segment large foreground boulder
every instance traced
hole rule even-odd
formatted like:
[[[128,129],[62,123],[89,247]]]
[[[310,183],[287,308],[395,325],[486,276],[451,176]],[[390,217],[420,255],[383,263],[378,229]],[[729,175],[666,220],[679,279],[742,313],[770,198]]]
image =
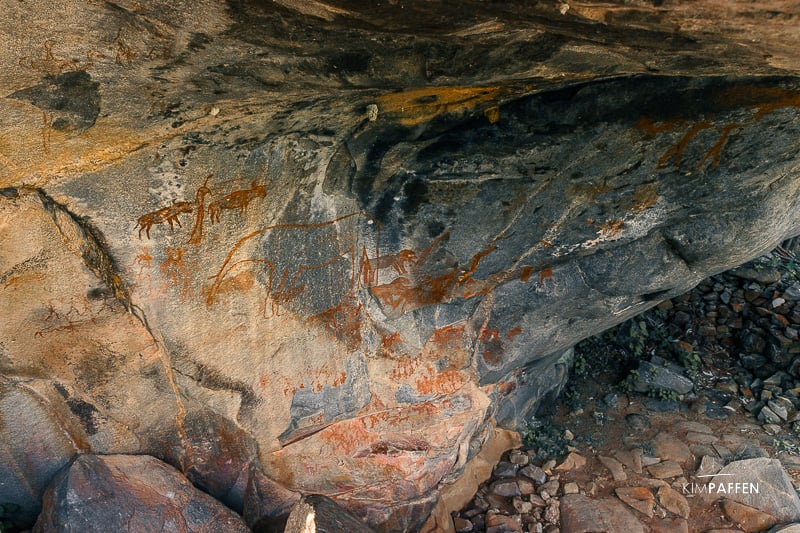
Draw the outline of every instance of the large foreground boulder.
[[[0,24],[0,371],[0,474],[0,501],[18,502],[31,522],[46,480],[76,453],[151,454],[181,470],[193,484],[248,516],[248,524],[286,513],[301,493],[322,493],[379,530],[418,530],[439,497],[439,488],[457,479],[499,425],[515,428],[557,393],[566,376],[571,345],[690,287],[704,277],[748,260],[800,231],[800,156],[795,146],[800,132],[800,29],[790,5],[785,17],[769,16],[768,2],[752,2],[717,13],[714,2],[668,5],[561,2],[390,3],[366,9],[357,2],[240,1],[60,3],[7,1]],[[18,438],[29,424],[43,440],[37,450]]]
[[[115,531],[169,531],[178,533],[245,532],[251,531],[238,515],[208,495],[198,490],[175,469],[150,456],[109,456],[81,455],[69,467],[56,477],[44,496],[44,508],[33,529],[35,533],[58,531],[102,532]]]

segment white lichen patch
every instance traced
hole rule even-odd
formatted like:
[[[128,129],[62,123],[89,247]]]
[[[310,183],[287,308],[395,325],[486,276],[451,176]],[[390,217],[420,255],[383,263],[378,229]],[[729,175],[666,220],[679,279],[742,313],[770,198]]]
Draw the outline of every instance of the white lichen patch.
[[[158,206],[167,206],[174,201],[184,201],[186,193],[182,177],[176,171],[173,162],[167,159],[162,159],[156,167],[151,167],[147,169],[150,174],[150,180],[155,186],[148,187],[148,191]]]

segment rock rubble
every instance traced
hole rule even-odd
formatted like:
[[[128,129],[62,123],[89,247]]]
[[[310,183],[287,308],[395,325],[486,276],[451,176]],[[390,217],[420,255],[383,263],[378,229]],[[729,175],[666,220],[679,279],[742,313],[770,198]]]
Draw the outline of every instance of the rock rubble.
[[[800,501],[796,489],[800,475],[798,432],[800,428],[800,345],[796,333],[800,326],[800,282],[793,252],[781,248],[742,267],[710,278],[685,295],[660,303],[656,309],[621,326],[601,342],[617,345],[641,359],[630,374],[609,371],[612,390],[604,383],[581,390],[589,395],[574,399],[568,389],[554,418],[532,429],[522,448],[511,451],[495,466],[493,477],[481,486],[470,504],[454,516],[456,531],[508,531],[577,533],[593,531],[657,532],[790,531],[800,529]],[[540,451],[561,447],[557,460],[545,460]],[[600,340],[589,342],[597,354]]]

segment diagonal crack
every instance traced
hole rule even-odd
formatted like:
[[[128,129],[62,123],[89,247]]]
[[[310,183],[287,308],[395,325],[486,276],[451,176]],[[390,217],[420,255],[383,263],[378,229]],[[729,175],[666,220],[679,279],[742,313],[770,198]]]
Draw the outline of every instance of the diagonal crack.
[[[37,195],[44,209],[51,217],[66,247],[81,258],[90,271],[104,283],[116,300],[120,302],[131,315],[135,317],[151,337],[163,365],[165,374],[175,397],[177,408],[175,423],[185,454],[180,460],[182,469],[186,471],[194,462],[188,436],[183,424],[186,417],[186,410],[172,365],[170,355],[160,334],[151,327],[142,308],[133,302],[129,286],[113,258],[102,232],[87,218],[74,213],[65,205],[58,202],[41,189],[33,187],[23,187],[12,190],[3,188],[3,195],[9,198],[16,198],[24,194]]]

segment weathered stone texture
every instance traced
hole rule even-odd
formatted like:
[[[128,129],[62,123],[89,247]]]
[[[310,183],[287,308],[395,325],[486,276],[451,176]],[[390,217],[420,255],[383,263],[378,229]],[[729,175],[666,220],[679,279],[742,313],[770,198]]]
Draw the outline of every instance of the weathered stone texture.
[[[77,531],[94,532],[117,531],[171,531],[183,533],[224,531],[229,532],[246,532],[250,531],[238,515],[206,494],[196,489],[175,469],[149,456],[107,456],[81,455],[69,468],[57,476],[44,496],[44,508],[32,531],[38,533],[53,531]]]
[[[795,213],[800,205],[796,140],[800,131],[800,14],[793,2],[593,3],[532,2],[387,3],[366,8],[359,2],[78,2],[7,1],[0,26],[0,313],[0,409],[31,408],[0,423],[0,468],[16,481],[0,486],[0,500],[20,502],[30,523],[47,479],[76,452],[147,453],[178,467],[192,482],[255,522],[285,513],[301,492],[325,493],[381,530],[417,529],[438,498],[439,486],[456,478],[497,423],[513,428],[554,395],[565,380],[570,346],[720,271],[745,261],[800,231]],[[16,438],[27,424],[42,435],[41,457],[22,473],[18,457],[34,453]],[[19,480],[24,474],[38,481],[27,488]]]

